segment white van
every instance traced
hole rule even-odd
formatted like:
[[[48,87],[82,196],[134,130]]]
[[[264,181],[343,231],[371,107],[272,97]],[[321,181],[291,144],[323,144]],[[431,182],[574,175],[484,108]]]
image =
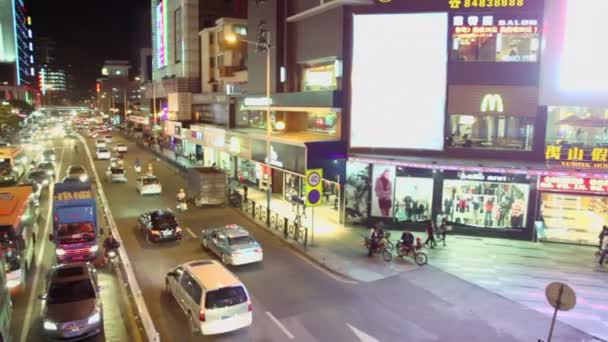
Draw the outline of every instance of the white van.
[[[192,261],[178,266],[166,274],[166,290],[171,293],[188,317],[193,332],[199,331],[204,335],[220,334],[250,326],[252,322],[252,304],[247,290],[240,280],[220,263],[214,260],[202,260],[198,261]]]

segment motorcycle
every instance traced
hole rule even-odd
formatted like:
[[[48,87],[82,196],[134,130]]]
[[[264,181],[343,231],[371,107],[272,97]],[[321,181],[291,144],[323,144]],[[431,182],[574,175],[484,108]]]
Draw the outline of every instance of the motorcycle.
[[[424,265],[428,262],[428,258],[426,253],[422,252],[423,245],[421,240],[418,236],[415,243],[410,246],[406,246],[401,240],[396,244],[397,251],[397,255],[400,257],[409,256],[413,257],[416,264],[420,266]]]
[[[187,210],[188,209],[188,205],[186,200],[180,200],[178,199],[177,201],[176,208],[178,211],[183,212]]]
[[[115,262],[116,263],[119,261],[117,260],[118,254],[115,252],[117,251],[113,249],[107,252],[107,260],[108,258],[106,265],[111,270],[113,270],[115,266]]]
[[[391,261],[392,257],[392,253],[391,252],[387,247],[389,242],[385,234],[385,237],[381,239],[378,242],[376,247],[371,251],[375,254],[379,254],[382,253],[383,259],[387,262]],[[371,241],[368,237],[364,237],[364,245],[367,250],[369,250]]]

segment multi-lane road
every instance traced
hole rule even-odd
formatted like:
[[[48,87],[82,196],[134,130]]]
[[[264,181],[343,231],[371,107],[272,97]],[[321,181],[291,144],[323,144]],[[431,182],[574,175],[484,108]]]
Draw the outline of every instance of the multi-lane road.
[[[127,143],[129,150],[124,158],[129,180],[126,184],[113,184],[102,181],[102,187],[119,230],[121,242],[125,246],[149,311],[163,341],[428,341],[534,341],[545,336],[546,317],[428,266],[393,277],[370,283],[358,283],[338,277],[313,264],[274,236],[241,216],[236,210],[229,208],[191,208],[185,212],[176,214],[184,229],[184,240],[175,243],[149,244],[136,228],[137,216],[148,210],[175,207],[175,196],[185,182],[179,171],[171,165],[157,159],[149,152],[114,134],[114,142]],[[201,228],[237,223],[249,229],[264,248],[264,262],[257,264],[230,268],[246,285],[252,297],[254,316],[252,327],[223,335],[206,337],[192,335],[185,316],[173,298],[164,291],[166,272],[175,265],[192,260],[216,258],[202,248],[198,239]],[[117,341],[133,341],[130,321],[125,316],[129,310],[116,284],[116,278],[102,272],[104,307],[106,311],[106,333],[98,340]],[[40,341],[40,304],[36,297],[41,291],[42,277],[31,273],[29,290],[16,300],[12,335],[19,341]],[[143,197],[136,192],[133,165],[136,157],[144,162],[144,171],[150,162],[163,186],[163,195]],[[71,141],[54,141],[63,174],[70,163],[90,166],[82,147],[77,154]],[[592,341],[588,335],[558,323],[559,341]],[[40,274],[54,262],[53,246],[46,241],[40,245]],[[103,175],[109,161],[93,161],[97,174]],[[86,143],[94,156],[93,140],[89,139]],[[45,227],[41,224],[39,236],[44,236]]]

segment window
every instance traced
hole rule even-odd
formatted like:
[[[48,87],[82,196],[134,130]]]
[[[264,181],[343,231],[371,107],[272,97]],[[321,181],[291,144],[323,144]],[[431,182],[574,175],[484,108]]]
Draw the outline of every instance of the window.
[[[336,78],[334,63],[329,64],[310,66],[304,66],[302,70],[302,91],[334,90],[338,88],[337,76]]]
[[[548,112],[546,144],[571,145],[581,147],[604,147],[608,146],[608,108],[575,107],[549,107]]]
[[[534,130],[534,117],[515,116],[507,115],[488,115],[484,116],[470,115],[450,115],[450,135],[446,141],[446,146],[451,147],[481,148],[514,150],[531,150]]]
[[[209,309],[224,308],[222,307],[234,306],[243,303],[247,301],[247,296],[244,290],[241,286],[236,286],[232,287],[227,287],[212,291],[208,292],[206,295],[205,304],[205,308]]]
[[[540,39],[538,20],[531,18],[511,18],[488,15],[454,15],[452,19],[452,37],[451,60],[466,62],[480,61],[485,62],[537,62],[538,58]]]
[[[191,298],[195,303],[200,303],[201,298],[202,294],[202,290],[196,281],[192,277],[189,273],[185,272],[181,278],[180,283],[181,286],[184,290]]]
[[[243,25],[234,25],[233,30],[234,33],[238,35],[245,36],[247,35],[247,27]]]
[[[174,48],[175,52],[175,63],[179,63],[182,58],[182,12],[181,8],[176,9],[174,13],[174,40],[175,44]]]

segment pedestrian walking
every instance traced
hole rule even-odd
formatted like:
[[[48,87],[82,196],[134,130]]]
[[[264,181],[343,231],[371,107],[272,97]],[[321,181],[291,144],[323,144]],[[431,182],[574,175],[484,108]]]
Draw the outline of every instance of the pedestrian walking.
[[[243,189],[243,193],[244,201],[247,202],[248,200],[248,186],[245,184],[244,183]]]
[[[431,221],[426,228],[427,238],[424,244],[425,244],[425,246],[430,244],[430,248],[435,248],[436,244],[437,246],[436,241],[434,235],[434,223],[435,222]]]
[[[443,246],[446,246],[446,236],[448,227],[447,225],[447,221],[444,217],[442,220],[442,222],[439,228],[439,231],[442,238]]]
[[[599,234],[599,246],[598,246],[601,251],[602,248],[603,240],[604,240],[607,235],[608,237],[608,227],[607,225],[603,225],[602,229]]]
[[[608,252],[608,239],[603,239],[602,242],[600,255],[599,262],[599,266],[602,267],[603,267],[604,261]]]

